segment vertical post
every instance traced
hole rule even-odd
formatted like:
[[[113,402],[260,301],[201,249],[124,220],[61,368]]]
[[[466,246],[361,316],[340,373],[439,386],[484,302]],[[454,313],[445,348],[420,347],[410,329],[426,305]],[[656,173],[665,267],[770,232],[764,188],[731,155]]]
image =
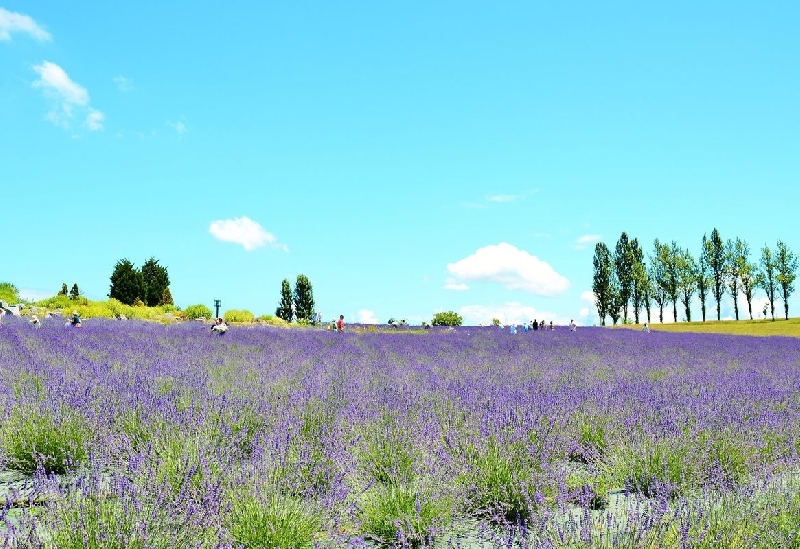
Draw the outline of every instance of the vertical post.
[[[219,310],[221,305],[221,301],[220,299],[216,299],[214,300],[215,312],[215,318],[219,318]]]

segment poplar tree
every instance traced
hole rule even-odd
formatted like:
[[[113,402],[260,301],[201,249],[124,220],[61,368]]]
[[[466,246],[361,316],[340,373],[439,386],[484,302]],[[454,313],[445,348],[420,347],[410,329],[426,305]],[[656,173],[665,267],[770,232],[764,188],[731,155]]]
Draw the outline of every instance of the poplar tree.
[[[760,262],[761,272],[760,270],[762,288],[766,291],[771,317],[773,321],[775,320],[774,311],[775,313],[774,301],[777,288],[777,282],[776,277],[777,273],[776,260],[772,252],[768,246],[764,246],[761,251],[761,258]]]
[[[724,288],[726,273],[726,256],[724,244],[717,229],[714,228],[709,239],[703,236],[703,253],[710,270],[713,280],[712,292],[717,304],[717,320],[721,320],[721,300],[724,294]]]
[[[777,274],[776,280],[781,289],[781,293],[784,305],[785,319],[788,320],[788,299],[794,291],[794,283],[798,266],[798,259],[796,255],[792,253],[784,242],[778,240],[775,261]]]
[[[312,286],[309,280],[303,273],[297,276],[293,296],[294,312],[298,321],[302,319],[307,320],[311,320],[315,309]]]
[[[279,305],[276,310],[276,316],[288,322],[291,322],[293,317],[293,310],[292,293],[290,283],[288,279],[284,279],[282,282],[281,293],[281,299]]]
[[[613,301],[611,293],[611,280],[613,272],[611,254],[607,246],[602,242],[598,242],[595,246],[595,253],[593,259],[594,272],[592,289],[595,296],[595,303],[600,321],[601,325],[605,327],[605,318],[610,311]]]

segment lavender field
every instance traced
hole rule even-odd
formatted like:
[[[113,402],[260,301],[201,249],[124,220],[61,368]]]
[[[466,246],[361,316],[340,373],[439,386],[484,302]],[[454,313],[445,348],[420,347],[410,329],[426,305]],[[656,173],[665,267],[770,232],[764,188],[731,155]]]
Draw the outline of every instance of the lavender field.
[[[591,328],[513,334],[492,327],[418,332],[352,331],[340,334],[315,329],[235,328],[219,338],[198,322],[172,325],[91,320],[79,331],[51,323],[37,330],[19,320],[0,327],[0,501],[0,547],[85,548],[247,548],[421,546],[438,547],[800,547],[800,340],[792,338],[656,333]]]

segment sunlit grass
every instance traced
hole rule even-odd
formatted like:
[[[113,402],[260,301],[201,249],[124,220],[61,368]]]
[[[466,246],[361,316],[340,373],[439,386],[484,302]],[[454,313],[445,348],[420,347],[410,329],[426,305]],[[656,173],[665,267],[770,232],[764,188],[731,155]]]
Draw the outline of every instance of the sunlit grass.
[[[730,320],[697,322],[659,323],[655,321],[648,325],[651,331],[712,333],[736,335],[767,336],[781,336],[800,337],[800,317],[796,318],[767,320],[762,319],[754,320]],[[615,328],[624,328],[638,330],[642,330],[643,324],[635,324],[619,325]]]

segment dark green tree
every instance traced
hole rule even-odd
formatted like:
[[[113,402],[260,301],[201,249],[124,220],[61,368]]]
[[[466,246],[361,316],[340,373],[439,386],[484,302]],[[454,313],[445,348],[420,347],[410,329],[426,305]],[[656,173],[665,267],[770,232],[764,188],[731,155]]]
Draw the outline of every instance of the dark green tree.
[[[58,293],[57,295],[60,295],[67,296],[69,292],[68,293],[68,288],[67,283],[62,283],[62,285],[61,289]]]
[[[774,311],[775,313],[774,301],[777,288],[777,269],[776,258],[768,246],[764,246],[761,251],[760,268],[761,266],[760,277],[762,287],[766,292],[770,310],[771,317],[773,321],[775,320]]]
[[[74,283],[70,291],[70,299],[74,300],[78,300],[80,296],[80,292],[77,283]]]
[[[141,272],[136,269],[132,262],[125,258],[117,262],[111,277],[111,283],[109,297],[128,305],[133,305],[144,293],[144,284]]]
[[[607,246],[602,242],[598,242],[595,246],[595,252],[593,260],[594,272],[592,289],[594,293],[596,306],[601,325],[605,327],[605,318],[609,314],[614,302],[611,286],[611,282],[614,271],[611,254]]]
[[[169,286],[163,290],[162,295],[158,303],[158,306],[170,305],[174,305],[174,301],[170,291]]]
[[[310,321],[313,317],[315,306],[312,286],[308,278],[303,274],[299,274],[297,277],[293,294],[293,300],[295,316],[297,320],[306,320]]]
[[[144,285],[144,294],[141,300],[148,306],[157,306],[163,294],[164,290],[168,287],[170,282],[168,274],[167,268],[159,264],[159,261],[152,257],[142,265],[141,272],[142,278]]]
[[[287,278],[282,281],[280,305],[276,308],[276,316],[287,322],[291,322],[293,318],[293,307],[292,292],[290,282]]]
[[[709,267],[711,275],[713,279],[712,293],[716,301],[717,307],[717,320],[721,320],[721,300],[724,294],[725,290],[726,269],[727,257],[725,246],[719,234],[718,230],[714,228],[709,239],[703,236],[703,253],[705,257],[705,262]]]
[[[667,276],[665,265],[661,257],[659,257],[660,243],[656,238],[654,247],[655,251],[654,255],[650,257],[650,269],[652,288],[652,295],[653,301],[659,306],[659,322],[663,323],[663,310],[668,298],[665,288],[667,284],[666,280]]]
[[[431,324],[434,326],[461,326],[463,322],[462,316],[453,311],[446,311],[444,312],[439,312],[434,315]]]
[[[789,309],[788,300],[790,296],[794,291],[794,283],[798,266],[798,258],[787,246],[784,242],[778,240],[775,258],[776,269],[777,273],[776,280],[781,289],[781,293],[784,305],[785,319],[788,320],[788,311]]]
[[[631,244],[625,231],[621,233],[616,245],[613,260],[619,286],[619,301],[622,305],[623,316],[623,321],[627,323],[628,313],[628,306],[632,296],[634,288],[633,266],[635,259]]]

